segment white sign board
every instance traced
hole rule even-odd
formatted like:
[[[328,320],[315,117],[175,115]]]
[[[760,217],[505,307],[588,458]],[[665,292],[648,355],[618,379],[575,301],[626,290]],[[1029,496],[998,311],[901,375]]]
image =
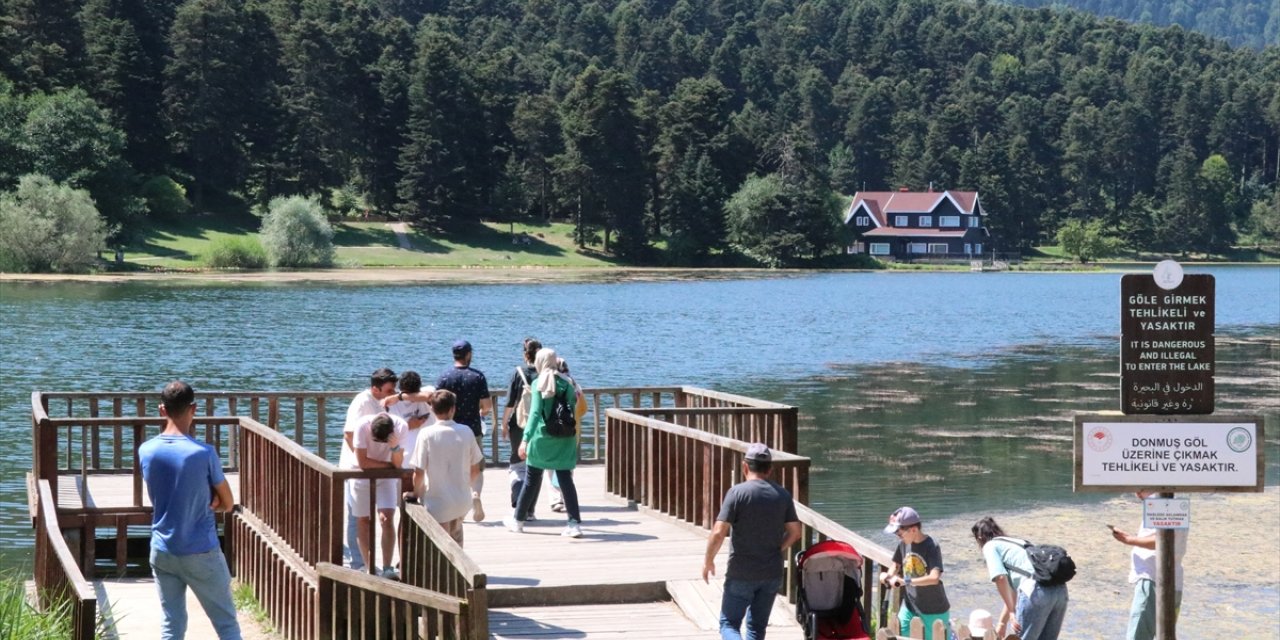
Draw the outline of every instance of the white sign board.
[[[1191,490],[1261,490],[1261,421],[1256,419],[1228,418],[1217,420],[1204,417],[1181,416],[1162,420],[1152,417],[1076,416],[1076,490],[1117,490],[1137,488]]]
[[[1144,500],[1143,523],[1144,528],[1161,529],[1188,529],[1190,525],[1190,498],[1149,498]]]

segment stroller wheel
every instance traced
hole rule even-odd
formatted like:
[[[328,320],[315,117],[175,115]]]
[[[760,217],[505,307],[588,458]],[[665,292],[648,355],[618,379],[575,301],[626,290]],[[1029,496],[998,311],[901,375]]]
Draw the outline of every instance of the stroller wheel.
[[[805,636],[806,640],[818,640],[818,619],[815,613],[810,612],[807,618],[805,628]]]

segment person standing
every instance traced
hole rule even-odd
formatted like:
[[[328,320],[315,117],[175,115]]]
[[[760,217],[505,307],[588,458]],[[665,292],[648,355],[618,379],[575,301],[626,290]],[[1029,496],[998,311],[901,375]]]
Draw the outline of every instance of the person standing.
[[[551,435],[549,427],[557,401],[572,404],[574,396],[573,384],[558,372],[556,351],[543,347],[534,358],[538,376],[535,382],[529,418],[522,436],[519,454],[527,463],[527,477],[520,494],[515,513],[504,520],[504,525],[513,532],[520,533],[537,500],[544,470],[553,470],[559,481],[568,518],[567,525],[561,536],[577,538],[582,536],[578,498],[572,474],[578,457],[576,433],[567,435]]]
[[[343,443],[338,464],[340,469],[358,468],[353,447],[353,434],[361,420],[384,411],[382,403],[385,399],[397,397],[396,384],[399,378],[391,369],[383,367],[373,372],[370,377],[370,386],[356,395],[347,409],[344,424]],[[357,545],[358,523],[356,516],[348,510],[343,552],[349,563],[350,569],[361,570],[365,566]]]
[[[1158,530],[1141,526],[1136,534],[1130,534],[1120,529],[1112,528],[1112,535],[1115,540],[1133,547],[1130,554],[1131,563],[1129,581],[1134,587],[1129,620],[1126,636],[1127,640],[1153,640],[1156,633],[1156,598],[1155,585],[1157,560],[1155,549]],[[1174,529],[1175,576],[1174,618],[1176,621],[1183,594],[1183,559],[1187,550],[1188,529]],[[1139,500],[1144,500],[1155,493],[1148,490],[1142,490],[1136,493]]]
[[[905,506],[895,511],[890,517],[884,532],[898,536],[899,543],[894,553],[891,567],[880,575],[880,582],[891,587],[901,587],[905,589],[905,600],[899,611],[899,628],[904,636],[909,632],[913,618],[921,618],[924,626],[924,640],[933,640],[933,622],[941,620],[950,634],[949,603],[942,583],[943,563],[940,546],[929,536],[923,533],[921,520],[918,513],[911,507]],[[945,636],[937,640],[948,640]]]
[[[702,570],[704,583],[715,573],[715,557],[727,536],[731,541],[731,550],[726,571],[720,617],[720,635],[725,640],[741,640],[740,630],[745,617],[748,640],[763,640],[774,600],[783,582],[783,554],[800,539],[802,532],[791,493],[770,480],[772,455],[768,447],[756,442],[746,449],[742,471],[746,480],[728,489],[708,540]]]
[[[414,494],[423,504],[429,513],[459,545],[463,545],[463,518],[471,508],[471,483],[482,470],[483,455],[469,428],[453,421],[456,400],[452,391],[438,390],[431,395],[432,410],[439,420],[421,429],[410,465],[415,469],[413,477]]]
[[[1060,634],[1069,600],[1067,585],[1041,585],[1035,581],[1032,562],[1021,540],[1008,538],[992,517],[984,517],[972,526],[971,531],[982,552],[991,581],[995,583],[1004,605],[997,627],[997,636],[1004,637],[1007,624],[1010,632],[1018,634],[1021,640],[1056,640]]]
[[[184,381],[172,381],[161,392],[160,412],[166,421],[162,433],[139,446],[139,457],[143,476],[153,508],[150,561],[160,599],[163,617],[160,636],[165,640],[185,638],[187,628],[186,589],[190,587],[213,625],[220,640],[239,640],[241,636],[230,588],[230,572],[218,539],[214,513],[230,511],[235,501],[222,469],[221,461],[214,447],[190,437],[196,410],[194,390]]]
[[[436,421],[429,400],[414,400],[410,397],[423,397],[430,398],[435,389],[429,386],[423,389],[420,375],[415,371],[409,370],[400,375],[398,394],[382,400],[387,412],[404,420],[408,426],[408,430],[400,444],[404,452],[404,463],[406,469],[412,460],[420,429]],[[413,491],[412,480],[407,480],[404,487],[404,491]]]
[[[482,372],[471,367],[473,352],[472,346],[467,340],[458,340],[452,345],[453,366],[441,374],[436,384],[436,388],[450,391],[456,395],[455,422],[469,427],[483,452],[483,433],[482,414],[488,413],[492,406],[487,380]],[[472,483],[472,517],[475,522],[483,521],[485,516],[481,499],[484,477],[482,472]]]
[[[537,378],[537,371],[533,364],[537,353],[542,347],[540,342],[533,338],[526,338],[523,342],[523,364],[516,367],[510,382],[502,420],[502,435],[510,444],[509,475],[511,491],[511,505],[514,510],[527,474],[527,464],[518,454],[519,445],[523,440],[524,425],[527,421],[532,401],[532,381]],[[527,519],[534,519],[531,510]]]
[[[393,477],[376,480],[376,505],[370,505],[370,479],[356,479],[348,482],[347,509],[356,516],[358,522],[357,537],[359,551],[366,566],[374,560],[369,528],[373,510],[377,509],[383,564],[382,577],[399,578],[391,564],[396,538],[394,515],[401,493],[401,482]],[[404,451],[400,444],[408,430],[408,426],[401,418],[385,413],[379,413],[359,420],[353,435],[353,448],[355,452],[355,465],[347,468],[364,470],[402,467]]]

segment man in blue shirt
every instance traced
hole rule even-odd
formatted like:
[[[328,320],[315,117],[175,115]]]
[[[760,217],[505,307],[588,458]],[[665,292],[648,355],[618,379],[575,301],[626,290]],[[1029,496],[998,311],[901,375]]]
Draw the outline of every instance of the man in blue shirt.
[[[484,451],[483,433],[481,416],[491,411],[491,401],[487,380],[483,373],[471,367],[473,351],[469,341],[459,340],[453,344],[452,351],[455,365],[441,374],[435,388],[450,391],[456,396],[455,423],[469,427],[475,436],[480,447]],[[485,518],[480,496],[483,486],[484,477],[482,472],[472,483],[472,516],[474,521],[479,522]]]
[[[162,433],[142,444],[139,453],[143,474],[153,506],[150,562],[159,592],[163,614],[161,638],[165,640],[184,638],[187,630],[186,589],[190,587],[212,622],[220,640],[239,640],[241,635],[230,590],[230,573],[218,539],[214,513],[229,511],[234,503],[230,487],[223,474],[219,457],[214,447],[189,437],[196,410],[193,388],[184,382],[174,380],[162,390],[160,412],[167,422]]]

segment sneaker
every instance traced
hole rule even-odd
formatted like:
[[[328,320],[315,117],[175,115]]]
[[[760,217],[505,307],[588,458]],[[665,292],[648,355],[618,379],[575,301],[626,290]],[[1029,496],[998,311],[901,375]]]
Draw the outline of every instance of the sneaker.
[[[383,568],[378,575],[383,578],[394,580],[399,580],[400,578],[398,571],[394,568],[389,566]]]
[[[575,538],[579,538],[583,536],[579,523],[572,521],[571,520],[561,535],[564,537]]]
[[[525,522],[532,522],[537,520],[535,514],[531,512],[528,515]]]
[[[485,514],[481,499],[478,493],[473,492],[472,502],[473,508],[472,510],[473,522],[480,522],[484,520]]]
[[[508,516],[502,520],[504,525],[509,531],[516,533],[522,533],[523,531],[524,523],[517,520],[512,516]]]
[[[563,502],[557,501],[552,504],[550,508],[555,512],[562,513],[566,511],[565,506]]]

